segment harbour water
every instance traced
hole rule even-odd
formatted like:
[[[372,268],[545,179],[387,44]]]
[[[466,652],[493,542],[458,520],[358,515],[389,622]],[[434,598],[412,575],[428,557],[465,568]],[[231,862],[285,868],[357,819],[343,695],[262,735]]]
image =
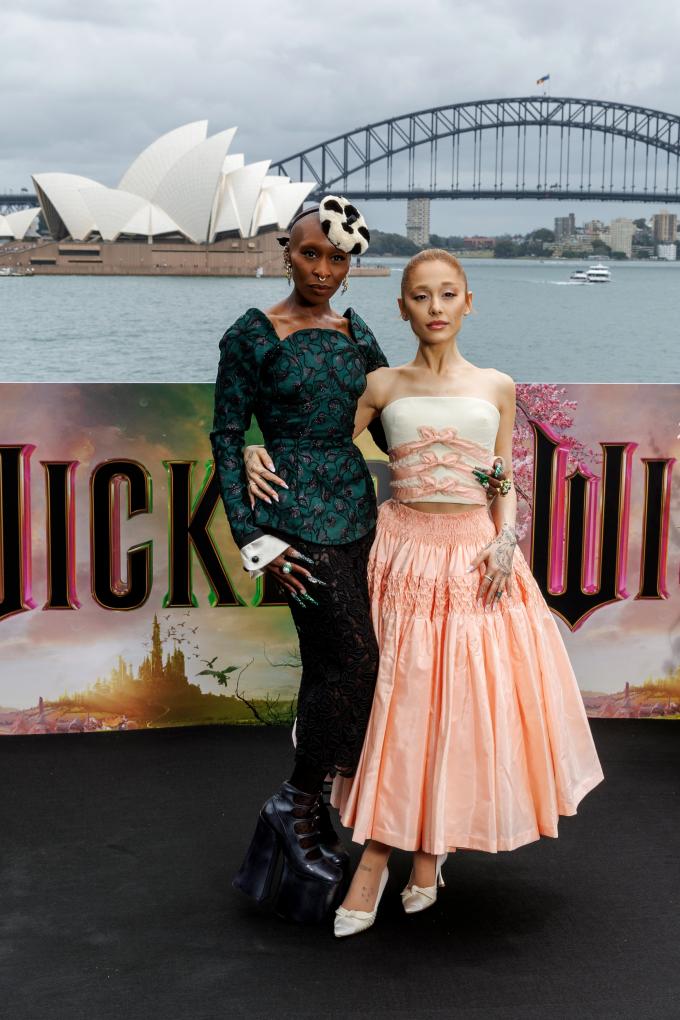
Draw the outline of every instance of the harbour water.
[[[236,278],[38,277],[0,279],[0,381],[168,381],[214,382],[220,335],[247,306],[268,307],[286,294],[286,282],[276,278]],[[494,365],[520,381],[662,383],[680,383],[680,263],[611,262],[611,283],[586,285],[570,283],[569,276],[578,265],[573,261],[463,260],[474,296],[475,314],[467,318],[461,338],[461,351],[479,366]],[[414,349],[413,335],[398,314],[396,304],[404,259],[371,260],[392,266],[391,277],[354,279],[345,298],[334,301],[340,311],[350,303],[374,329],[392,365],[408,361]]]

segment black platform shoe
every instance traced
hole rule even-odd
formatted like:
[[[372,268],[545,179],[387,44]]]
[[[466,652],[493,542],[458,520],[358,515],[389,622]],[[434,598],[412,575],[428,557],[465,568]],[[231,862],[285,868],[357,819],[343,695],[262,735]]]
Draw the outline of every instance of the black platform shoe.
[[[320,795],[309,795],[287,782],[262,807],[255,832],[241,868],[231,884],[259,903],[269,901],[278,915],[299,922],[319,922],[333,909],[342,893],[344,872],[323,854],[320,847],[319,814]]]
[[[320,820],[319,827],[320,839],[319,848],[325,857],[347,874],[350,863],[350,855],[343,845],[333,825],[329,810],[331,784],[324,783],[319,805],[319,812]]]

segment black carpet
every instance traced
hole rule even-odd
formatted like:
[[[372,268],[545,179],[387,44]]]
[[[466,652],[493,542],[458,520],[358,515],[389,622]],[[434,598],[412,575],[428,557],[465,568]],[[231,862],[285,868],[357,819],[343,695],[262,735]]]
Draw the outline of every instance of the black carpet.
[[[299,1020],[362,1018],[644,1018],[663,1020],[680,1016],[680,724],[665,721],[601,720],[592,724],[606,779],[582,802],[577,817],[560,819],[560,837],[496,855],[460,850],[446,862],[446,886],[434,908],[411,918],[403,914],[398,894],[408,875],[408,855],[393,855],[390,879],[374,929],[352,939],[334,940],[330,925],[306,929],[261,914],[229,887],[250,836],[259,804],[288,773],[292,751],[288,731],[217,728],[84,735],[5,737],[0,742],[2,788],[2,847],[0,899],[0,1016],[5,1020],[162,1020],[293,1017]]]

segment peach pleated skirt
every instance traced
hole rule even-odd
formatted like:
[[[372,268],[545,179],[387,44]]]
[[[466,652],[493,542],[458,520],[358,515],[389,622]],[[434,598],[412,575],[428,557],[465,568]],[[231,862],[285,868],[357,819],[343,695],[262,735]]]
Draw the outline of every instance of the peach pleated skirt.
[[[557,837],[558,815],[574,815],[579,802],[603,777],[577,683],[560,632],[519,548],[514,553],[513,592],[487,611],[475,598],[483,571],[465,572],[472,559],[496,534],[486,507],[476,507],[459,515],[427,514],[391,500],[380,506],[377,530],[368,565],[372,613],[380,651],[380,667],[368,729],[355,777],[334,779],[331,798],[358,843],[371,838],[405,850],[420,849],[435,855],[458,847],[489,851],[510,850],[544,836]]]

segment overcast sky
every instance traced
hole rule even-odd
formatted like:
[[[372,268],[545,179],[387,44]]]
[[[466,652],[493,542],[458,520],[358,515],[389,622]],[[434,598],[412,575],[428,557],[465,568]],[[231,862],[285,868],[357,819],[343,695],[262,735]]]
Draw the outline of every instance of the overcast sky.
[[[536,78],[549,72],[552,94],[628,102],[680,113],[680,7],[675,0],[659,0],[562,4],[541,0],[477,0],[473,3],[441,0],[355,0],[314,5],[307,0],[192,0],[87,0],[4,0],[2,7],[2,61],[0,67],[0,191],[29,186],[32,171],[76,172],[115,185],[129,162],[159,134],[194,119],[208,118],[211,133],[237,124],[239,130],[231,150],[244,152],[247,160],[277,158],[372,121],[446,103],[537,93]],[[552,224],[552,217],[573,210],[578,218],[651,215],[655,206],[500,202],[439,202],[433,205],[431,230],[443,233],[501,233]],[[366,209],[372,227],[404,230],[404,202],[376,202]]]

